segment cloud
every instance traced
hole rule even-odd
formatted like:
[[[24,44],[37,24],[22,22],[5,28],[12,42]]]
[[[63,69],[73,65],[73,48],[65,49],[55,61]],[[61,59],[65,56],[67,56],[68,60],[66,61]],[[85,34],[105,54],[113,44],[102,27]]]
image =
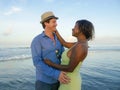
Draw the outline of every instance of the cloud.
[[[6,15],[8,15],[6,16],[10,15],[21,12],[23,10],[21,8],[17,7],[13,7],[15,6],[11,7],[11,9],[3,14]]]
[[[4,33],[3,31],[3,35],[6,36],[11,35],[13,31],[13,25],[12,25],[8,26],[8,27],[5,31]]]

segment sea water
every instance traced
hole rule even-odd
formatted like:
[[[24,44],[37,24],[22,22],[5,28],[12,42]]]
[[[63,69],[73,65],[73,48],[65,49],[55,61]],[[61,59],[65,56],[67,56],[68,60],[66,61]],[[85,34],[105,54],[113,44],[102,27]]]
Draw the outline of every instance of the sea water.
[[[87,58],[84,61],[81,67],[80,72],[80,73],[82,77],[82,90],[120,90],[120,47],[119,45],[117,46],[90,46]],[[0,48],[0,90],[34,90],[35,80],[35,70],[31,57],[31,52],[29,47],[14,47],[16,48],[10,47],[12,48]]]

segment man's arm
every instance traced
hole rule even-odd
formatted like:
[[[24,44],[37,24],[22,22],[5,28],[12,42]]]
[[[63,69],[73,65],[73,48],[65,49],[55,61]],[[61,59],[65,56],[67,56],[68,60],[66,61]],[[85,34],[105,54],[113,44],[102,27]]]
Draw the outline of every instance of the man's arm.
[[[43,71],[42,72],[46,75],[56,79],[57,80],[58,80],[62,83],[68,83],[70,79],[66,76],[65,72],[60,71],[45,64],[42,59],[41,52],[41,47],[39,43],[38,42],[34,42],[34,40],[31,45],[31,49],[32,55],[33,63],[36,68],[40,68],[38,69]]]
[[[31,49],[33,62],[34,66],[40,70],[42,70],[42,72],[48,76],[49,76],[56,79],[57,80],[59,78],[60,72],[59,70],[54,69],[51,67],[50,67],[43,62],[41,54],[41,48],[40,43],[34,40],[31,45]]]

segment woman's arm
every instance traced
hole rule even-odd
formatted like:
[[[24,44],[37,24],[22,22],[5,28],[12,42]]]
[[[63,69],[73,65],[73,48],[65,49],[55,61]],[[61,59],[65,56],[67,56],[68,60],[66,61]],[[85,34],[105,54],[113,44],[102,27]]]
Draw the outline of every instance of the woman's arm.
[[[77,42],[66,42],[61,36],[57,30],[55,31],[57,32],[55,32],[58,38],[62,45],[68,48],[70,48]]]
[[[80,46],[75,46],[78,48],[75,48],[72,52],[72,56],[71,54],[70,60],[68,65],[62,65],[56,64],[51,61],[47,59],[44,60],[44,62],[50,66],[63,71],[69,72],[73,72],[73,71],[79,63],[81,61],[83,61],[87,54],[87,53],[84,48]]]
[[[61,65],[53,63],[52,61],[48,59],[44,59],[44,62],[48,65],[52,67],[63,71],[70,72],[68,66],[69,65]]]

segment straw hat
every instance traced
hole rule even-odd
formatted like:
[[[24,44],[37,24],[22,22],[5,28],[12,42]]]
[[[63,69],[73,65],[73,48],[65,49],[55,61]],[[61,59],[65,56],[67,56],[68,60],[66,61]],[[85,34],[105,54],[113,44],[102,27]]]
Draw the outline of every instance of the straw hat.
[[[52,13],[54,12],[49,11],[47,12],[46,12],[41,15],[41,19],[40,23],[42,23],[49,19],[56,18],[54,19],[58,19],[58,17],[57,17]]]

